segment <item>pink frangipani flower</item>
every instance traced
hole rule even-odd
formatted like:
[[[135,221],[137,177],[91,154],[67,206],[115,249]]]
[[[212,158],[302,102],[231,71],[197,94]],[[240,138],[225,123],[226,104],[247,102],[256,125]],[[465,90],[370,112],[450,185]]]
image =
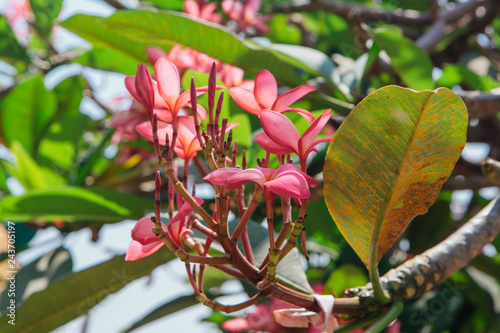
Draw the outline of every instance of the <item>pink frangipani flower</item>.
[[[217,3],[213,2],[211,3],[207,3],[203,0],[193,1],[195,0],[185,0],[183,8],[183,12],[207,21],[210,21],[216,23],[220,23],[222,19],[222,15],[218,13],[213,13],[217,7]]]
[[[176,66],[164,57],[160,57],[156,62],[155,67],[155,73],[157,81],[152,80],[151,75],[145,64],[140,64],[138,68],[137,75],[126,77],[125,82],[126,87],[134,98],[145,106],[150,116],[151,121],[154,113],[156,113],[159,119],[169,122],[172,121],[173,117],[178,115],[181,109],[190,105],[190,91],[180,92],[180,77]],[[206,117],[206,112],[202,106],[198,105],[199,114],[204,120]],[[196,89],[197,97],[207,91],[208,87],[201,87]]]
[[[141,259],[154,253],[164,245],[163,241],[153,234],[152,229],[155,224],[151,221],[151,217],[142,217],[137,223],[131,233],[132,239],[126,254],[125,259],[127,261],[133,261]],[[178,210],[176,215],[172,218],[166,227],[162,222],[161,224],[163,231],[170,233],[169,234],[176,244],[182,247],[182,243],[181,239],[183,234],[187,232],[192,234],[192,231],[186,227],[189,216],[193,211],[193,208],[188,204],[179,195],[177,196]],[[194,196],[194,198],[198,204],[202,204],[203,200]]]
[[[271,18],[270,14],[263,16],[258,14],[261,4],[261,0],[249,0],[245,1],[245,4],[237,0],[224,0],[221,4],[222,9],[228,16],[232,20],[236,21],[238,24],[239,31],[244,32],[249,27],[253,26],[260,31],[265,33],[269,31],[269,27],[268,27],[263,23]]]
[[[330,118],[332,111],[330,108],[311,123],[301,137],[293,123],[285,116],[281,114],[267,110],[262,111],[260,117],[261,122],[264,132],[259,134],[255,137],[255,141],[264,149],[270,153],[283,155],[286,154],[296,153],[300,159],[302,170],[304,170],[306,161],[308,156],[311,151],[315,151],[315,147],[318,143],[331,141],[332,138],[325,138],[314,141]]]
[[[298,108],[289,108],[290,105],[308,93],[315,90],[315,88],[306,84],[299,86],[284,93],[278,97],[278,88],[276,80],[272,74],[266,70],[261,70],[256,76],[253,91],[249,89],[241,87],[234,87],[229,89],[231,97],[235,100],[238,105],[248,112],[259,116],[264,109],[275,111],[279,113],[290,112],[297,112],[310,122],[314,120],[314,116],[309,111]]]
[[[233,190],[248,182],[252,182],[263,188],[266,200],[276,194],[281,196],[302,199],[310,198],[309,186],[314,187],[318,185],[317,181],[300,170],[292,164],[285,164],[276,169],[262,168],[258,166],[254,169],[249,169],[243,170],[236,168],[222,168],[215,170],[203,178],[216,185],[224,185],[228,190]]]

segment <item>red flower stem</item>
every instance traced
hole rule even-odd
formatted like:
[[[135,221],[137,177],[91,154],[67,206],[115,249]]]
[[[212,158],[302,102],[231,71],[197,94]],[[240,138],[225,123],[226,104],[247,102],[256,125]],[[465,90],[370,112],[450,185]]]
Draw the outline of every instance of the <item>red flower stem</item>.
[[[155,210],[154,210],[156,222],[155,224],[155,228],[157,228],[161,229],[160,220],[161,199],[161,176],[160,171],[157,171],[155,177]]]
[[[302,201],[298,219],[294,222],[293,228],[287,242],[283,248],[280,257],[280,261],[295,247],[298,245],[297,240],[301,233],[302,233],[304,220],[306,216],[305,212],[307,204],[307,200],[303,199]]]
[[[195,130],[197,135],[197,138],[199,142],[202,149],[203,150],[204,150],[206,146],[204,141],[201,136],[200,131],[200,124],[198,116],[197,106],[196,85],[195,87],[194,77],[192,77],[191,80],[191,87],[190,91],[191,99],[191,104],[195,126]]]
[[[244,253],[246,257],[251,264],[255,266],[257,266],[253,252],[248,234],[248,228],[245,224],[245,227],[242,234],[241,235],[241,240],[243,248]]]
[[[163,163],[163,167],[165,168],[167,177],[172,184],[174,184],[174,188],[188,204],[192,207],[195,212],[199,214],[206,223],[213,229],[215,229],[217,224],[212,218],[194,199],[189,193],[179,180],[175,175],[171,162]]]
[[[274,230],[273,216],[274,204],[274,195],[269,198],[265,195],[266,199],[266,211],[268,230],[269,241],[270,247],[269,251],[273,253],[275,249]]]
[[[237,149],[238,146],[237,141],[235,141],[232,148],[231,157],[231,165],[232,167],[236,167]]]
[[[215,265],[224,265],[232,263],[232,258],[227,256],[221,257],[213,257],[192,255],[187,253],[178,245],[174,241],[171,237],[168,232],[166,232],[161,228],[161,224],[155,219],[157,218],[152,218],[152,220],[155,224],[155,226],[152,230],[155,235],[182,261],[202,264]],[[157,228],[160,227],[160,229]]]
[[[184,165],[182,177],[182,182],[183,186],[187,188],[188,174],[189,159],[185,159],[184,161]]]
[[[216,196],[217,208],[219,232],[220,237],[226,238],[229,236],[228,225],[228,195],[229,191],[225,187],[221,186],[220,191]]]
[[[306,242],[306,228],[304,227],[302,227],[301,237],[301,241],[302,249],[304,255],[307,261],[309,261],[309,256],[307,251]]]
[[[172,126],[173,128],[172,140],[170,148],[168,154],[168,161],[172,161],[173,159],[173,155],[176,142],[178,134],[178,122],[177,115],[175,114],[173,114]]]
[[[161,163],[162,157],[160,148],[159,144],[157,128],[157,115],[155,114],[153,115],[152,124],[152,128],[153,142],[155,153],[157,157],[159,162]]]
[[[242,217],[241,215],[237,226],[234,231],[231,239],[236,242],[240,237],[246,227],[248,221],[251,216],[257,207],[263,192],[262,188],[256,186],[252,197],[247,208]]]
[[[209,237],[213,240],[218,240],[218,236],[216,232],[202,224],[198,219],[195,219],[192,224],[192,228],[197,230],[204,234],[205,236]]]
[[[198,289],[195,278],[190,268],[190,264],[187,262],[186,261],[185,266],[188,277],[188,279],[196,295],[200,294],[200,292]]]
[[[205,294],[201,293],[196,296],[197,300],[204,305],[210,308],[218,311],[222,311],[226,313],[230,313],[242,310],[258,303],[267,297],[267,293],[262,292],[255,295],[246,301],[238,304],[232,305],[225,305],[218,302],[210,300]]]
[[[215,62],[214,62],[211,67],[209,76],[208,85],[208,108],[209,124],[213,124],[214,122],[214,115],[213,113],[215,101],[216,81],[216,67]]]
[[[221,265],[219,266],[215,265],[211,267],[213,267],[216,268],[229,275],[241,280],[246,280],[246,278],[239,270],[229,266],[225,266]]]

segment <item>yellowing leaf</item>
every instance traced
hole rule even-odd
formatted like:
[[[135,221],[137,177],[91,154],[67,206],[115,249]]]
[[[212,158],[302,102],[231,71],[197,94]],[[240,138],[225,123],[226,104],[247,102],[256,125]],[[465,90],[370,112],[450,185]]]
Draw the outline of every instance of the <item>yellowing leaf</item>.
[[[326,156],[324,171],[325,184],[324,189],[325,200],[331,215],[342,233],[364,263],[368,266],[372,237],[379,235],[378,241],[377,262],[381,257],[394,243],[416,215],[424,214],[436,198],[443,184],[450,174],[465,144],[467,123],[467,111],[461,99],[451,91],[445,88],[419,92],[395,86],[389,86],[378,90],[368,96],[351,112],[337,132],[331,143]]]

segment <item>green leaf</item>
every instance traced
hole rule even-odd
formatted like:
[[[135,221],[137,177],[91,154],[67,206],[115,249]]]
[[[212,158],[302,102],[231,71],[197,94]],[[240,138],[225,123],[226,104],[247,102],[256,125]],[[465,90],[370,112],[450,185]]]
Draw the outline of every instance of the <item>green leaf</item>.
[[[350,95],[348,87],[340,82],[340,76],[336,68],[336,66],[329,56],[319,50],[299,45],[277,44],[273,44],[269,47],[295,59],[296,59],[310,68],[310,72],[314,73],[317,76],[322,77],[328,81],[336,90],[334,91],[337,93],[336,97],[338,98],[351,100],[353,98]]]
[[[30,60],[22,46],[19,43],[16,37],[10,27],[7,20],[4,16],[0,15],[0,57],[7,57],[12,59],[25,61],[29,62]]]
[[[48,332],[86,313],[109,295],[114,293],[125,287],[128,283],[148,274],[156,267],[171,260],[176,257],[172,253],[164,249],[160,249],[159,251],[138,261],[126,262],[123,255],[114,258],[108,261],[69,276],[51,285],[46,289],[31,296],[16,312],[16,325],[11,325],[4,321],[0,322],[0,331],[6,333]]]
[[[139,59],[121,51],[100,46],[97,46],[92,49],[79,56],[72,61],[89,67],[101,70],[122,73],[126,75],[135,75],[139,61],[143,61],[145,59]]]
[[[382,50],[386,51],[391,60],[395,70],[407,87],[417,90],[432,89],[436,86],[432,77],[432,72],[433,66],[431,61],[427,55],[422,49],[415,45],[413,41],[403,36],[401,30],[394,27],[388,27],[371,30],[375,41]]]
[[[42,36],[47,37],[51,34],[51,31],[55,21],[58,16],[62,6],[63,0],[30,0],[30,6],[35,16],[35,25]]]
[[[174,10],[181,11],[183,7],[184,1],[185,0],[167,0],[169,1],[161,0],[139,0],[144,3],[148,3],[153,5],[157,8],[162,9]]]
[[[345,264],[340,267],[332,272],[329,277],[325,284],[325,288],[322,294],[333,294],[339,297],[343,295],[343,291],[347,289],[365,285],[368,281],[367,277],[365,273],[362,269],[354,265],[350,264]]]
[[[5,138],[9,144],[15,141],[20,142],[29,154],[36,156],[38,145],[41,139],[48,127],[56,111],[56,98],[54,92],[47,90],[44,85],[42,76],[37,75],[18,85],[8,94],[3,103],[3,108],[1,115],[2,128]]]
[[[367,266],[370,255],[370,244],[372,239],[378,247],[377,261],[391,247],[415,216],[425,213],[439,193],[441,186],[450,174],[465,144],[467,123],[467,111],[461,99],[445,87],[434,91],[416,92],[412,90],[394,86],[388,86],[374,92],[357,105],[345,120],[334,137],[327,153],[324,171],[324,196],[331,215],[345,238],[361,259]]]
[[[39,151],[38,162],[47,171],[64,177],[66,184],[74,165],[77,143],[81,140],[83,133],[89,122],[89,117],[79,112],[79,108],[82,97],[85,84],[82,78],[78,76],[73,76],[62,81],[54,90],[57,95],[57,112],[46,133],[40,142]]]
[[[70,254],[65,248],[59,248],[44,255],[38,259],[23,267],[19,270],[15,277],[16,308],[21,307],[24,302],[34,293],[44,290],[50,285],[71,273],[73,265]],[[0,295],[0,307],[2,310],[7,308],[11,298],[8,294],[10,288],[6,288]],[[16,247],[18,246],[16,238]]]
[[[74,221],[88,221],[98,223],[115,222],[127,219],[137,220],[144,216],[144,211],[154,207],[150,201],[135,196],[106,189],[92,188],[82,188],[66,186],[63,186],[30,191],[20,196],[6,196],[0,202],[0,219],[9,219],[19,221],[29,221],[34,219],[51,221],[55,220]]]
[[[302,84],[304,80],[303,73],[316,74],[309,66],[281,53],[259,45],[246,41],[226,28],[222,26],[205,21],[201,21],[181,13],[166,11],[161,12],[139,11],[118,11],[109,17],[105,18],[86,15],[76,15],[61,23],[62,26],[95,44],[102,45],[121,51],[137,58],[146,60],[145,46],[156,46],[167,49],[174,43],[180,43],[188,47],[196,49],[220,60],[255,74],[264,68],[263,64],[282,83],[292,85]]]
[[[48,180],[44,171],[32,158],[19,142],[13,142],[11,145],[11,150],[15,157],[15,161],[13,165],[6,162],[3,163],[6,169],[11,175],[17,179],[26,190],[46,188],[49,185]]]
[[[473,72],[467,68],[461,65],[455,64],[446,64],[443,69],[443,73],[441,78],[436,82],[441,86],[452,88],[453,86],[458,85],[465,84],[465,89],[472,90],[489,91],[495,88],[499,87],[499,82],[495,80],[489,76],[481,76]]]

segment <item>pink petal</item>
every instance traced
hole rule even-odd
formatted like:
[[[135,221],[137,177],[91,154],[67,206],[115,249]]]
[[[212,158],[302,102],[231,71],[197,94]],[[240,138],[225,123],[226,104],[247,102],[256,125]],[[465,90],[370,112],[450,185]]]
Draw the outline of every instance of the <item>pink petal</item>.
[[[183,107],[187,105],[190,100],[191,96],[191,94],[190,90],[188,90],[180,94],[176,101],[174,105],[175,105],[173,110],[176,112]],[[196,88],[196,95],[199,96],[207,91],[207,87]]]
[[[139,96],[136,90],[135,85],[136,76],[127,76],[125,79],[125,85],[130,94],[132,95],[134,99],[135,99],[139,102],[141,101]]]
[[[224,185],[228,190],[233,190],[244,184],[248,182],[252,182],[262,187],[263,187],[266,181],[264,174],[260,171],[256,169],[245,169],[247,170],[242,170],[238,173],[237,173],[225,180]]]
[[[292,104],[301,98],[308,93],[315,90],[315,88],[309,85],[305,84],[300,86],[299,86],[288,91],[279,96],[276,100],[272,106],[272,109],[279,112],[282,112]]]
[[[125,258],[126,261],[134,261],[145,257],[150,255],[160,249],[164,244],[161,240],[156,243],[151,243],[146,245],[142,245],[136,241],[132,241],[129,246]]]
[[[303,134],[300,140],[299,145],[303,150],[309,150],[311,147],[313,142],[323,128],[327,123],[331,116],[332,110],[328,109],[312,122]]]
[[[183,7],[183,12],[187,13],[193,16],[198,17],[200,16],[200,12],[198,3],[193,0],[186,0]]]
[[[170,110],[162,109],[157,109],[155,108],[154,112],[157,116],[158,119],[163,121],[166,122],[170,122],[173,120],[173,116],[171,111]]]
[[[292,122],[285,116],[277,112],[272,111],[268,110],[262,110],[260,117],[262,127],[269,138],[285,149],[292,150],[298,153],[298,145],[300,136],[297,130]]]
[[[283,111],[282,112],[282,113],[289,112],[295,112],[302,116],[304,118],[310,123],[315,119],[314,115],[310,112],[304,109],[296,108],[288,108]]]
[[[224,185],[224,182],[230,177],[242,171],[241,169],[235,168],[221,168],[213,171],[209,174],[203,178],[203,179],[212,183],[216,185]]]
[[[277,83],[274,77],[270,72],[266,70],[262,70],[256,75],[255,82],[255,86],[254,93],[255,99],[262,109],[272,109],[273,105],[277,98]]]
[[[147,67],[144,63],[138,65],[137,75],[135,79],[135,86],[137,94],[141,103],[145,106],[151,120],[153,116],[154,100],[154,89],[151,76]]]
[[[176,66],[168,60],[163,57],[158,59],[155,65],[155,72],[158,84],[159,91],[161,96],[165,100],[169,107],[172,112],[176,112],[174,110],[175,105],[180,94],[180,78],[179,73]]]
[[[289,172],[285,173],[274,179],[265,183],[264,187],[277,195],[294,198],[305,199],[310,197],[310,193],[308,184],[304,177],[300,173],[296,172]]]
[[[158,120],[158,129],[157,133],[160,146],[166,144],[166,135],[168,135],[170,141],[172,138],[172,129],[171,125],[163,122]],[[136,131],[141,135],[150,141],[153,141],[152,127],[151,123],[148,121],[140,124],[136,126]]]
[[[244,17],[244,21],[248,24],[252,24],[261,5],[261,1],[259,0],[247,0],[244,7],[244,11],[243,13]]]
[[[222,327],[225,331],[237,333],[238,332],[247,332],[251,330],[252,328],[249,324],[247,319],[239,317],[227,320],[222,323]]]
[[[205,4],[201,10],[199,17],[203,19],[207,20],[211,17],[212,13],[216,10],[217,6],[217,3],[213,2],[211,3],[209,3]]]
[[[136,224],[133,229],[131,233],[132,239],[144,245],[154,242],[158,241],[158,239],[152,232],[152,228],[154,227],[154,223],[151,221],[151,217],[142,217]]]
[[[146,47],[146,52],[148,56],[149,61],[154,64],[159,58],[167,56],[164,50],[160,48],[151,46],[152,47]]]
[[[294,151],[293,149],[287,148],[280,145],[269,138],[265,132],[263,132],[254,137],[254,141],[258,144],[265,150],[273,154],[277,154],[284,155],[293,153]]]
[[[256,101],[254,95],[253,91],[249,89],[238,87],[234,87],[229,89],[230,94],[233,100],[242,108],[246,111],[252,114],[259,115],[262,109]]]
[[[280,177],[285,174],[290,173],[298,173],[304,177],[306,181],[309,185],[310,186],[314,188],[315,187],[319,184],[317,180],[310,176],[305,173],[292,164],[288,163],[286,163],[278,168],[272,178],[276,178]]]

